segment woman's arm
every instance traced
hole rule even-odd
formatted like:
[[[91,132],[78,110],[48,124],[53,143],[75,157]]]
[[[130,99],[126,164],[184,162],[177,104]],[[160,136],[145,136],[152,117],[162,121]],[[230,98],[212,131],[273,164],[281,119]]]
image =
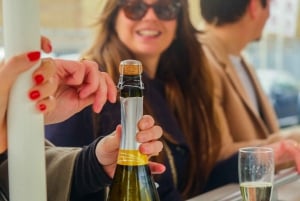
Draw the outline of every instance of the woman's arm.
[[[74,169],[71,196],[71,201],[79,200],[85,196],[98,192],[110,184],[117,164],[117,158],[121,136],[121,126],[118,126],[115,132],[99,140],[99,139],[87,147],[83,148],[83,149],[77,158]],[[150,116],[146,115],[138,122],[139,131],[136,138],[139,143],[141,143],[139,148],[140,152],[149,156],[156,155],[162,150],[163,144],[158,140],[162,135],[162,129],[154,124],[154,119]],[[150,163],[150,169],[153,174],[159,174],[165,171],[165,167],[161,164],[155,163]]]

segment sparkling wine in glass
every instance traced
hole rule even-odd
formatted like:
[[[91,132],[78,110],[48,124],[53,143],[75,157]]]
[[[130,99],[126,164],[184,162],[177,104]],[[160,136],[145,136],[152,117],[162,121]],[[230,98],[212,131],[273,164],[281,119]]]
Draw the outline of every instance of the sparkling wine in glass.
[[[243,201],[270,201],[272,193],[273,186],[274,172],[274,158],[273,149],[265,147],[247,147],[239,149],[239,158],[238,165],[239,177],[240,189]]]

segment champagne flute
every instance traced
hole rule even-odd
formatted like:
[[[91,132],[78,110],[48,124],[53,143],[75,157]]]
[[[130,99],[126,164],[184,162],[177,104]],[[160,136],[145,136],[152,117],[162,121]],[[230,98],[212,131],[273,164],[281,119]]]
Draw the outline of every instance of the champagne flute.
[[[262,147],[247,147],[239,149],[238,169],[240,188],[241,193],[243,201],[270,201],[272,193],[273,186],[274,172],[275,167],[274,162],[274,154],[272,148]]]

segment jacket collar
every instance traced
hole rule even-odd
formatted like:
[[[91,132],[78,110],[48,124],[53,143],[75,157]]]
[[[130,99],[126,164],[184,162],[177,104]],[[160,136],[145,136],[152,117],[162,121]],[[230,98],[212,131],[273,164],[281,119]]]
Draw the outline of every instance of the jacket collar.
[[[250,100],[249,96],[243,86],[243,84],[240,79],[238,73],[237,73],[233,64],[229,57],[229,53],[226,49],[226,47],[223,41],[221,40],[211,32],[207,31],[202,34],[201,33],[199,38],[201,43],[206,49],[207,52],[208,50],[214,59],[218,64],[223,69],[230,81],[232,85],[237,92],[241,97],[246,104],[253,112],[257,113],[253,103]],[[246,70],[249,76],[252,73],[248,71],[250,69],[245,66],[248,66],[242,57],[241,56],[241,61],[245,67],[245,71]],[[250,76],[251,81],[253,81],[252,76]]]

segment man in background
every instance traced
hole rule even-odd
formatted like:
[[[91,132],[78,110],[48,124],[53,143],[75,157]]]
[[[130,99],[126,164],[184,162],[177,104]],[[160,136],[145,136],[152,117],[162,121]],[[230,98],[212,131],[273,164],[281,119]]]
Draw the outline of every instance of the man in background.
[[[270,0],[200,0],[201,14],[206,23],[203,33],[199,34],[199,38],[209,62],[211,65],[212,74],[215,80],[215,85],[218,111],[220,112],[220,121],[222,124],[222,136],[223,146],[220,155],[220,159],[225,159],[237,151],[240,147],[249,146],[258,146],[281,140],[284,136],[279,134],[279,128],[275,112],[271,104],[261,86],[253,68],[246,62],[241,53],[244,48],[250,43],[254,41],[258,41],[261,37],[263,29],[270,13]],[[297,138],[297,135],[290,135],[291,138]]]

